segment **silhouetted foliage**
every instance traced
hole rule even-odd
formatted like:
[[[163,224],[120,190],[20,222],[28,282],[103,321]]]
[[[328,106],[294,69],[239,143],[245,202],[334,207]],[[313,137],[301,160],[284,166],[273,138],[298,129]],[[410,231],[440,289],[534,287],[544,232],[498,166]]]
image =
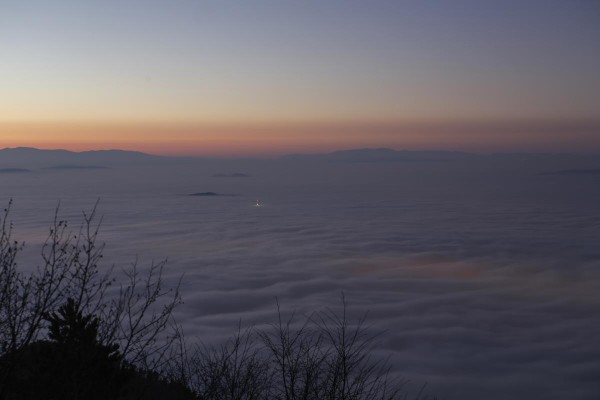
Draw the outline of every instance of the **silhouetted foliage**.
[[[124,361],[117,344],[105,345],[100,342],[98,335],[99,319],[91,315],[85,315],[77,309],[75,301],[70,298],[57,311],[45,317],[49,323],[48,340],[37,341],[21,348],[17,352],[19,362],[14,365],[15,370],[4,391],[4,399],[87,399],[94,400],[117,399],[194,399],[193,394],[183,386],[169,381],[153,371],[139,370],[129,362]],[[7,354],[0,358],[0,363],[4,362],[11,354]]]
[[[96,206],[90,214],[83,213],[83,222],[76,232],[69,230],[67,222],[59,219],[57,211],[47,239],[42,248],[42,264],[27,275],[18,269],[17,256],[24,246],[12,238],[12,225],[7,223],[10,204],[0,222],[0,400],[54,399],[59,400],[141,399],[254,400],[384,400],[406,399],[405,381],[389,377],[389,363],[369,357],[378,335],[371,334],[363,318],[353,323],[347,317],[344,297],[341,313],[325,310],[306,317],[300,322],[294,314],[285,319],[277,304],[276,322],[265,329],[241,329],[222,346],[187,345],[179,326],[173,321],[173,309],[181,303],[178,288],[163,288],[163,262],[153,264],[142,274],[136,263],[124,272],[125,282],[118,284],[111,268],[102,274],[99,265],[104,247],[97,239],[100,223],[96,223]],[[419,392],[415,399],[424,399]]]
[[[403,390],[406,381],[388,376],[389,366],[386,360],[374,360],[369,355],[377,336],[370,334],[362,319],[353,324],[346,316],[346,304],[343,298],[341,315],[329,310],[306,317],[300,323],[294,314],[285,320],[278,307],[277,322],[265,329],[240,330],[225,344],[219,347],[198,346],[187,360],[187,385],[204,400],[322,400],[389,400],[405,398]],[[415,399],[424,399],[419,392]]]
[[[162,283],[162,272],[166,262],[152,264],[145,274],[140,274],[136,262],[125,272],[126,281],[109,292],[117,282],[111,267],[104,273],[100,272],[99,265],[104,247],[97,239],[100,223],[96,221],[96,207],[90,214],[83,213],[83,222],[77,231],[71,231],[66,221],[58,219],[58,209],[46,240],[42,248],[42,264],[28,273],[21,272],[17,262],[17,256],[24,246],[12,238],[12,224],[8,223],[10,202],[0,222],[0,398],[51,398],[53,393],[60,399],[83,398],[81,393],[90,390],[89,398],[107,398],[100,388],[92,390],[95,376],[104,379],[104,383],[125,380],[124,372],[147,383],[156,382],[155,386],[164,384],[157,377],[170,348],[179,340],[179,330],[172,319],[172,311],[181,302],[178,288],[164,289]],[[36,397],[36,387],[40,390],[54,390],[43,396]],[[25,390],[16,397],[15,390]]]
[[[45,398],[68,399],[97,399],[116,398],[119,388],[127,380],[121,370],[120,356],[117,352],[118,345],[105,346],[98,342],[97,336],[99,320],[91,315],[84,316],[76,307],[74,299],[70,299],[54,313],[45,317],[49,324],[48,340],[34,342],[18,350],[20,360],[9,384],[8,397],[23,399]]]

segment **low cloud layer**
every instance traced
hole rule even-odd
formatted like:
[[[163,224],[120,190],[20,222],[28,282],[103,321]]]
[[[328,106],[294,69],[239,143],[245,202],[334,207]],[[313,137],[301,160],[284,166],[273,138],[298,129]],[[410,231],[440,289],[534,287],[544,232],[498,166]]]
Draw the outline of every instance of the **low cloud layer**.
[[[15,197],[13,217],[17,236],[29,242],[21,261],[24,266],[32,265],[58,199],[62,201],[62,214],[73,221],[100,196],[100,212],[105,215],[103,238],[107,243],[107,261],[122,265],[139,256],[142,263],[168,257],[167,281],[174,283],[184,274],[182,287],[185,303],[177,313],[189,337],[214,343],[233,332],[240,318],[243,323],[259,325],[273,321],[277,297],[285,310],[306,313],[338,305],[343,291],[354,317],[368,312],[374,331],[383,332],[376,354],[391,354],[395,370],[418,385],[428,381],[429,391],[445,399],[594,399],[600,391],[597,375],[600,370],[600,296],[597,290],[600,278],[600,189],[594,180],[561,176],[540,176],[538,172],[572,167],[568,165],[555,166],[506,162],[475,164],[327,164],[280,161],[235,163],[225,166],[222,162],[156,167],[132,167],[117,171],[70,171],[68,175],[8,174],[1,176],[3,198]],[[179,195],[200,189],[220,193],[244,193],[240,196],[199,199]],[[213,179],[222,170],[246,170],[254,179]],[[258,198],[263,207],[253,207]]]

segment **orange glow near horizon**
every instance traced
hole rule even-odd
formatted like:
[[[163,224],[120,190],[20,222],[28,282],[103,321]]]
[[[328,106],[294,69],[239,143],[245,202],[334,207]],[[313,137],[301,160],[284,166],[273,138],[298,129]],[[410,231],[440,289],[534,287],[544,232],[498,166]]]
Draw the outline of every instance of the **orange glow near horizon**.
[[[321,152],[360,147],[386,147],[415,150],[455,150],[488,152],[509,151],[591,152],[600,151],[600,142],[598,138],[600,123],[594,122],[583,123],[546,121],[509,123],[491,122],[472,123],[458,122],[425,122],[399,123],[365,122],[309,123],[305,122],[229,124],[211,124],[96,122],[0,122],[0,147],[33,147],[45,149],[65,149],[75,151],[110,149],[134,150],[163,155],[192,156],[265,156],[301,152]]]
[[[382,147],[412,150],[449,150],[479,152],[600,152],[600,54],[597,50],[600,30],[595,2],[560,2],[560,6],[545,7],[535,2],[493,2],[494,6],[477,1],[466,8],[447,1],[425,6],[419,2],[346,2],[308,1],[304,2],[196,1],[115,1],[33,0],[4,2],[0,16],[0,40],[2,52],[0,72],[0,148],[21,146],[81,150],[117,148],[166,155],[257,157],[303,152],[324,152],[349,148]]]

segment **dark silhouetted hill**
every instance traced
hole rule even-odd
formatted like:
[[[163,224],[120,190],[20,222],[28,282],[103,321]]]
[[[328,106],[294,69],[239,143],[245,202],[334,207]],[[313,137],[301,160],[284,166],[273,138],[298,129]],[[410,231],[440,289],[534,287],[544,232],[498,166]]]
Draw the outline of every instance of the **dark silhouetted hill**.
[[[286,159],[300,160],[307,159],[326,161],[349,162],[390,162],[413,161],[445,161],[469,159],[478,158],[479,156],[472,153],[448,151],[419,151],[395,150],[388,148],[366,148],[362,149],[356,149],[344,150],[321,154],[293,154],[282,157]]]
[[[10,148],[0,149],[0,166],[9,166],[12,168],[30,168],[35,167],[40,168],[59,167],[59,169],[65,169],[65,167],[90,168],[101,166],[153,163],[167,158],[134,151],[112,150],[86,151],[78,152],[63,150],[46,150],[24,147],[17,148]]]
[[[0,359],[0,372],[8,378],[0,397],[7,400],[27,400],[50,399],[73,400],[77,399],[96,400],[117,399],[182,400],[195,398],[193,393],[180,384],[168,381],[152,371],[141,371],[124,360],[116,344],[103,344],[99,339],[99,331],[100,319],[91,315],[83,315],[72,298],[55,312],[45,317],[49,324],[48,340],[37,340],[15,351],[4,354]]]
[[[594,175],[596,170],[600,170],[600,154],[542,153],[521,153],[517,152],[495,153],[474,153],[455,151],[422,151],[396,150],[388,148],[365,148],[363,149],[353,149],[320,154],[294,154],[283,156],[281,160],[299,163],[307,162],[336,163],[378,163],[387,164],[428,163],[437,164],[442,168],[450,163],[473,169],[482,167],[489,168],[505,168],[526,171],[533,171],[537,174],[544,174],[544,171],[556,171],[549,174],[574,175]]]

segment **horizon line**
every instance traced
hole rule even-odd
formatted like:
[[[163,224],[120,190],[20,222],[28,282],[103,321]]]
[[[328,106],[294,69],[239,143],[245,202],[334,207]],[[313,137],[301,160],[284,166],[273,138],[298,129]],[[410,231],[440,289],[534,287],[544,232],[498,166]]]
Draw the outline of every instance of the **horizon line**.
[[[77,150],[66,148],[22,146],[17,146],[13,147],[6,147],[0,148],[0,152],[8,150],[62,151],[77,154],[99,152],[113,152],[136,153],[154,157],[167,158],[200,158],[223,159],[266,159],[279,158],[289,156],[315,156],[354,151],[386,151],[416,153],[436,152],[447,153],[458,153],[483,156],[488,155],[559,155],[586,156],[600,156],[600,151],[579,152],[571,151],[558,152],[556,151],[523,151],[519,150],[505,151],[474,151],[438,148],[424,149],[418,149],[396,148],[388,146],[361,147],[341,148],[336,150],[322,151],[289,152],[281,153],[271,154],[219,155],[193,154],[165,154],[155,153],[132,149],[114,148],[89,149]]]

